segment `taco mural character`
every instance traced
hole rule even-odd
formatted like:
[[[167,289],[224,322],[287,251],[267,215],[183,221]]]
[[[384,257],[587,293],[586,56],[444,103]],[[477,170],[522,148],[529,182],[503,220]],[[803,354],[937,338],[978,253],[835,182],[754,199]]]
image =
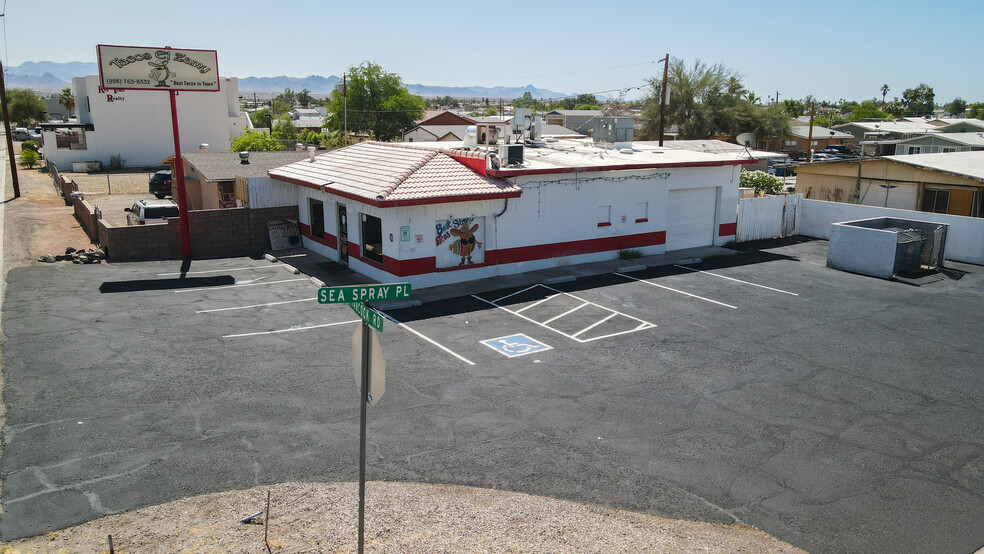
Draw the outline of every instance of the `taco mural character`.
[[[452,219],[437,222],[436,226],[437,236],[437,267],[442,268],[480,264],[484,263],[483,243],[484,239],[484,217]]]

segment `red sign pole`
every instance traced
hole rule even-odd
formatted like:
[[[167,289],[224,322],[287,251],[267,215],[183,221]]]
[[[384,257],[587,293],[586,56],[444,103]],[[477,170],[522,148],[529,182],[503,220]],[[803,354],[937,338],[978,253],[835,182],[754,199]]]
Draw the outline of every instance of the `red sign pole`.
[[[175,150],[173,166],[173,176],[177,183],[177,200],[179,208],[179,223],[183,258],[187,259],[191,257],[191,249],[188,214],[185,187],[183,162],[181,154],[176,104],[176,91],[170,89],[169,93],[172,124],[172,130]]]

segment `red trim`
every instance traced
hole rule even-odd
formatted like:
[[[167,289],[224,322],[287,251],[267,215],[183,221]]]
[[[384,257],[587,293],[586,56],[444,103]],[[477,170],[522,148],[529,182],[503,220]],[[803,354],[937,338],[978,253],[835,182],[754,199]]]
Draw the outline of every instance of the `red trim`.
[[[648,218],[641,218],[635,220],[635,223],[644,223],[649,221]]]
[[[738,160],[695,162],[661,163],[653,163],[576,167],[533,169],[493,170],[488,170],[486,175],[497,177],[506,177],[528,175],[555,174],[627,170],[650,169],[677,168],[704,167],[713,167],[756,164],[758,160],[750,159],[748,160]]]
[[[723,223],[719,225],[719,236],[732,236],[736,235],[737,225],[737,221],[732,223]]]
[[[452,156],[451,157],[463,165],[464,165],[479,174],[485,176],[487,175],[487,163],[485,159],[459,156]]]
[[[448,196],[402,200],[377,200],[317,185],[314,185],[298,179],[267,173],[270,178],[321,192],[326,192],[330,194],[380,208],[404,207],[409,206],[456,203],[496,199],[515,198],[522,196],[521,190],[470,195]]]
[[[359,244],[349,241],[348,243],[349,257],[361,259],[363,258],[360,255],[360,248]]]
[[[303,223],[299,223],[301,235],[313,241],[337,250],[337,238],[332,234],[325,232],[323,237],[319,238],[312,235],[310,225]]]
[[[596,224],[599,227],[608,227],[612,225],[611,222],[600,222]]]

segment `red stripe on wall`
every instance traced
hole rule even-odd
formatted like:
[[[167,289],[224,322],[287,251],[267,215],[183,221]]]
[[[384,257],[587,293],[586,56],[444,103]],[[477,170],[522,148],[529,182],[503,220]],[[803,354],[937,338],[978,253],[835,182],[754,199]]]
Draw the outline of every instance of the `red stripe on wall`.
[[[309,225],[304,223],[299,223],[299,225],[302,236],[319,243],[334,249],[337,249],[337,238],[332,234],[325,232],[323,237],[319,238],[312,235],[311,230]]]
[[[720,224],[719,229],[719,236],[732,236],[736,235],[737,225],[737,221],[732,223],[724,223]]]

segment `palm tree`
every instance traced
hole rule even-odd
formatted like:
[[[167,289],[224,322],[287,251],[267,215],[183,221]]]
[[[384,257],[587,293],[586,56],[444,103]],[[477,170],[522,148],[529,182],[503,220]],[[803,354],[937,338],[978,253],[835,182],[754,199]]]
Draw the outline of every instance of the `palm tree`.
[[[71,116],[71,112],[75,107],[75,98],[70,88],[64,88],[59,96],[59,103],[65,107],[68,112],[67,116]]]
[[[890,89],[888,85],[887,84],[883,84],[880,89],[882,93],[883,97],[883,105],[885,104],[885,100],[887,93]]]

